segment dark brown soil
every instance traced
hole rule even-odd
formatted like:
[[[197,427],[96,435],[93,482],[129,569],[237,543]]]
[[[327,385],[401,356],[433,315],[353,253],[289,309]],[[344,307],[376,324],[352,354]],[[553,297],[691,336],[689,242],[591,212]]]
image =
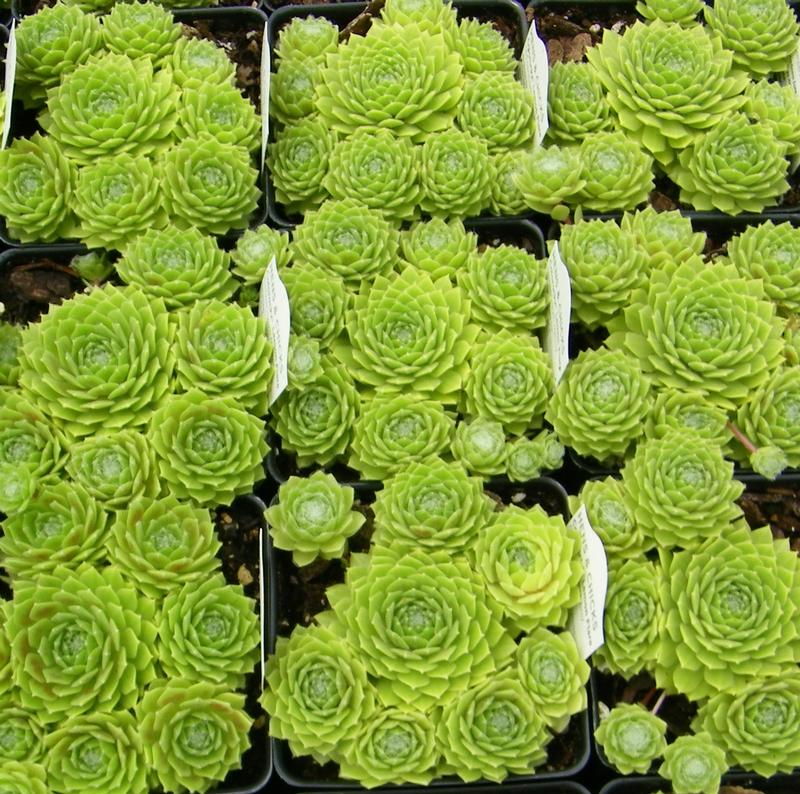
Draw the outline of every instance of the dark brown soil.
[[[748,523],[753,529],[769,525],[776,540],[788,538],[792,549],[800,555],[800,483],[795,486],[770,485],[764,486],[758,490],[749,487],[738,501],[743,510]]]
[[[61,303],[83,288],[83,282],[68,265],[69,257],[58,260],[51,258],[37,258],[8,266],[0,270],[0,300],[6,309],[1,318],[7,322],[22,325],[37,321],[51,303]]]

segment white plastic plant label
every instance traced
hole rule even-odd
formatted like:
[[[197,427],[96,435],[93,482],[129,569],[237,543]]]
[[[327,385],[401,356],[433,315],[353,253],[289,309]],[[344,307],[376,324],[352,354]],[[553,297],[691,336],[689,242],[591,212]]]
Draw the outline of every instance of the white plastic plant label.
[[[547,107],[549,72],[549,64],[546,46],[539,36],[536,27],[535,20],[532,20],[530,26],[522,52],[519,67],[519,80],[534,96],[534,110],[536,125],[536,133],[535,138],[536,144],[540,145],[545,136],[549,125]]]
[[[267,332],[273,346],[273,377],[270,393],[270,405],[279,397],[288,384],[288,354],[290,327],[290,309],[287,291],[278,273],[275,256],[273,256],[261,282],[259,296],[259,316],[266,320]]]
[[[584,660],[604,644],[603,619],[608,580],[607,560],[602,541],[591,526],[585,507],[582,505],[569,522],[569,526],[577,530],[581,539],[580,556],[585,571],[581,584],[581,599],[571,612],[567,628],[574,637],[577,647]]]
[[[265,22],[262,43],[261,71],[260,78],[261,117],[262,129],[261,152],[261,166],[263,170],[265,164],[267,145],[269,137],[269,106],[271,71],[271,60],[269,43],[268,38],[268,23]]]
[[[5,75],[5,88],[4,93],[5,97],[2,139],[0,142],[0,148],[4,149],[7,146],[10,132],[11,122],[11,107],[14,94],[15,77],[16,69],[16,45],[15,22],[12,23],[9,33],[9,38],[6,50]]]
[[[558,242],[554,242],[547,262],[547,271],[550,300],[548,323],[545,330],[544,347],[551,360],[556,385],[559,382],[569,362],[569,332],[571,309],[571,288],[568,270],[561,257]]]

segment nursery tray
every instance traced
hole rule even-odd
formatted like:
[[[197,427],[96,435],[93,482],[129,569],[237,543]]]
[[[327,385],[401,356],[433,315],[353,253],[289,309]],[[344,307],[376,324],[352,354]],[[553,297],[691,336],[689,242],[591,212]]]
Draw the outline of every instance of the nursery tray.
[[[798,784],[797,779],[790,776],[777,776],[767,779],[752,775],[731,774],[723,776],[722,785],[735,786],[755,789],[766,794],[798,794]],[[650,776],[645,777],[633,776],[626,778],[621,778],[610,782],[601,789],[600,794],[650,794],[670,787],[664,779]]]
[[[495,242],[512,244],[531,252],[538,260],[546,257],[546,247],[542,230],[530,220],[491,218],[477,218],[465,221],[466,229],[477,234],[479,245],[490,245]],[[266,464],[269,475],[277,484],[282,484],[291,476],[306,476],[318,467],[313,466],[305,469],[297,469],[294,453],[282,451],[280,437],[273,432],[270,441],[270,449]],[[381,487],[380,481],[360,479],[359,473],[343,464],[336,464],[329,469],[341,484],[353,487],[357,492],[374,491]],[[495,477],[488,480],[489,485],[508,483],[507,477]]]
[[[343,28],[367,7],[367,2],[343,2],[318,5],[286,5],[276,9],[269,15],[268,30],[268,39],[271,63],[276,62],[275,47],[280,29],[294,18],[313,16],[322,17]],[[512,32],[511,43],[519,59],[528,29],[528,24],[522,7],[513,0],[452,0],[459,17],[467,17],[488,21],[499,17],[508,24]],[[271,177],[267,168],[266,189],[267,210],[269,219],[280,227],[293,226],[301,220],[301,216],[288,216],[282,206],[277,203]]]
[[[208,8],[174,9],[173,14],[176,21],[189,24],[201,21],[207,21],[214,25],[231,28],[245,27],[262,33],[266,29],[267,15],[258,8],[243,6],[223,7]],[[12,118],[8,146],[16,137],[30,137],[38,128],[35,110],[25,109],[20,100],[14,100],[11,107]],[[257,207],[250,221],[250,227],[258,226],[266,222],[267,212],[267,200],[266,169],[259,175],[257,183],[261,193]],[[43,245],[58,246],[73,246],[79,243],[74,240],[66,240],[48,244],[40,243],[24,244],[10,237],[4,217],[0,216],[0,241],[7,246],[24,248]],[[3,27],[0,33],[0,51],[5,62],[5,43],[9,34]],[[238,235],[242,231],[234,231],[222,237],[228,240]]]
[[[481,785],[470,788],[472,794],[502,794],[509,791],[518,794],[525,792],[531,794],[590,794],[589,790],[578,783],[567,781],[555,783],[544,783],[532,785]],[[436,794],[458,794],[464,790],[459,786],[440,787]],[[421,787],[409,789],[410,792],[422,792],[427,789]],[[310,794],[323,794],[323,792],[310,792]]]
[[[573,716],[566,732],[552,740],[549,746],[552,750],[560,744],[560,737],[575,740],[575,753],[573,762],[563,769],[526,775],[509,775],[506,784],[549,782],[550,788],[531,787],[538,794],[558,794],[562,791],[577,794],[586,790],[580,788],[563,788],[568,784],[551,782],[575,776],[584,768],[590,758],[589,713],[587,709]],[[295,567],[289,553],[274,548],[268,535],[267,542],[267,580],[269,588],[268,652],[273,653],[279,632],[283,636],[288,636],[298,622],[288,615],[287,596],[292,585],[289,580],[289,573]],[[508,504],[516,494],[523,494],[525,506],[541,504],[550,515],[561,514],[565,521],[570,518],[566,490],[557,482],[546,476],[523,484],[499,483],[487,488]],[[286,741],[272,738],[272,755],[276,772],[283,781],[293,787],[342,791],[362,788],[360,784],[331,776],[323,778],[304,773],[306,762],[293,756]],[[444,792],[467,788],[478,792],[495,790],[484,782],[464,784],[451,776],[428,784]],[[323,589],[315,599],[314,615],[327,606]],[[360,493],[361,502],[372,503],[376,490],[365,488]],[[416,787],[410,783],[394,787],[413,791]],[[334,583],[330,581],[313,585],[316,589]],[[311,614],[305,612],[305,617],[310,620]]]

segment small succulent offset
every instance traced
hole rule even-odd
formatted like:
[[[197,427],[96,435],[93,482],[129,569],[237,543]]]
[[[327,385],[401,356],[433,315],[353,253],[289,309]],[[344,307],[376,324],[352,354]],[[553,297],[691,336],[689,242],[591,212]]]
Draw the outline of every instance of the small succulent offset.
[[[452,43],[462,62],[466,78],[486,72],[513,72],[516,66],[513,50],[501,33],[488,23],[465,17],[459,21],[458,28]]]
[[[296,58],[279,60],[277,70],[271,80],[270,93],[271,111],[276,119],[282,124],[289,125],[314,115],[314,99],[315,89],[318,82],[321,65],[316,59]]]
[[[335,25],[323,17],[311,16],[307,17],[295,17],[284,27],[280,31],[276,47],[276,56],[286,60],[291,59],[308,58],[324,62],[327,53],[336,51],[338,44],[338,30]]]
[[[108,14],[102,18],[103,39],[107,48],[113,52],[125,55],[133,59],[145,57],[151,60],[155,66],[161,66],[174,49],[176,43],[181,37],[181,25],[174,21],[172,13],[161,5],[149,2],[115,4]]]
[[[38,479],[28,468],[15,466],[3,461],[0,465],[0,502],[0,510],[7,515],[22,511],[27,507],[39,484]]]
[[[506,457],[506,474],[511,482],[523,482],[539,477],[542,471],[559,469],[562,465],[565,449],[555,434],[547,430],[543,430],[533,438],[522,437],[515,440],[508,445]]]
[[[434,218],[428,221],[421,221],[414,224],[400,235],[400,252],[402,259],[410,265],[428,273],[435,282],[445,275],[453,281],[471,262],[472,256],[477,253],[477,236],[472,232],[468,232],[460,220],[446,221],[440,218]]]
[[[647,20],[660,20],[664,22],[675,22],[688,27],[694,25],[697,21],[697,17],[704,6],[702,0],[641,0],[635,4],[637,12]]]
[[[614,707],[602,720],[594,735],[596,740],[609,760],[620,773],[627,775],[634,773],[646,774],[654,761],[663,755],[667,748],[666,735],[667,726],[664,721],[638,704],[621,704]]]
[[[286,269],[282,274],[282,279],[287,290],[291,307],[291,321],[292,331],[300,337],[317,341],[322,349],[326,349],[343,331],[345,324],[345,315],[350,303],[350,295],[341,279],[315,265],[300,264]]]
[[[279,502],[270,507],[265,514],[274,546],[292,552],[293,562],[299,566],[308,565],[318,558],[327,559],[342,558],[347,548],[347,540],[359,531],[365,520],[364,515],[353,508],[354,492],[352,488],[339,485],[333,476],[317,471],[307,478],[291,477],[279,488]]]
[[[49,794],[50,790],[47,785],[47,774],[44,767],[38,763],[9,761],[0,764],[0,785],[12,794]]]
[[[20,707],[13,696],[9,697],[0,697],[0,716],[2,720],[0,724],[0,766],[9,761],[28,762],[41,762],[44,754],[43,740],[45,733],[45,728],[33,712]]]
[[[322,357],[319,343],[316,339],[292,334],[289,340],[287,360],[287,377],[288,381],[287,388],[294,389],[301,388],[317,379],[323,374],[322,365]]]
[[[289,234],[263,225],[255,228],[247,229],[237,241],[236,245],[231,252],[232,274],[247,287],[259,287],[271,260],[275,257],[277,269],[283,270],[291,261],[289,249]],[[286,271],[282,275],[285,281]]]
[[[547,138],[549,142],[562,145],[578,144],[585,138],[594,133],[609,130],[613,126],[609,106],[598,70],[591,63],[563,63],[557,62],[551,65],[548,87],[548,113],[549,123]]]
[[[663,762],[659,768],[659,775],[670,781],[674,794],[714,794],[718,792],[722,774],[727,771],[728,766],[724,750],[715,745],[711,736],[703,733],[680,736],[665,749]]]
[[[706,235],[702,232],[695,232],[690,219],[685,217],[677,210],[660,212],[649,206],[642,210],[623,214],[620,224],[623,230],[633,235],[639,247],[643,248],[647,256],[647,266],[649,270],[655,269],[671,262],[680,263],[691,259],[702,254],[706,241]]]
[[[571,147],[550,146],[537,148],[523,156],[518,171],[515,176],[515,182],[527,207],[537,212],[550,215],[557,220],[564,220],[569,214],[567,204],[573,203],[585,184],[582,174],[581,161],[578,151]]]
[[[650,415],[646,418],[644,434],[647,439],[663,438],[675,432],[693,435],[713,443],[724,450],[730,442],[730,432],[727,427],[728,417],[725,410],[715,405],[704,402],[704,395],[696,391],[667,388],[658,391]]]
[[[787,144],[787,154],[794,155],[800,152],[800,132],[797,127],[800,122],[800,100],[791,87],[770,81],[766,78],[749,85],[745,93],[746,101],[742,109],[752,120],[764,122],[772,127],[777,138]]]
[[[482,417],[478,417],[468,421],[462,421],[457,425],[451,446],[453,457],[469,472],[485,478],[503,474],[506,468],[509,449],[506,440],[505,430],[500,422]]]
[[[174,82],[182,88],[230,84],[234,84],[236,67],[228,57],[226,51],[207,39],[193,38],[181,38],[176,44],[168,61],[171,68]]]
[[[0,463],[13,467],[26,469],[33,478],[45,477],[59,471],[64,465],[64,440],[45,414],[25,398],[21,392],[10,391],[0,392]]]
[[[223,143],[240,146],[252,152],[256,151],[261,146],[261,127],[260,120],[252,103],[245,99],[237,88],[228,84],[203,88],[185,88],[181,95],[177,128],[177,135],[194,136],[207,133]]]

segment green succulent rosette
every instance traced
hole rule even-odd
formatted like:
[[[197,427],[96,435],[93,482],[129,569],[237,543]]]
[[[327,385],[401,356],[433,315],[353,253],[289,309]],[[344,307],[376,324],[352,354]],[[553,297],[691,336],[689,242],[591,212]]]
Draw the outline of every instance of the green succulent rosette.
[[[178,134],[187,137],[194,137],[208,133],[221,143],[242,147],[253,153],[261,147],[261,122],[254,106],[249,100],[245,99],[237,88],[228,84],[184,88],[181,94],[177,127]]]
[[[800,153],[800,100],[790,86],[770,81],[765,78],[749,86],[745,92],[746,100],[743,110],[752,120],[763,122],[771,126],[777,138],[787,144],[788,154],[795,155]]]
[[[376,711],[358,730],[355,736],[347,746],[340,761],[340,777],[355,780],[365,787],[370,788],[388,784],[406,784],[427,785],[437,774],[436,767],[440,759],[440,752],[436,742],[436,723],[433,715],[405,708],[388,707]]]
[[[595,133],[607,131],[613,128],[611,111],[598,70],[592,64],[584,62],[555,62],[550,66],[548,88],[548,120],[547,141],[553,143],[563,145],[579,144],[585,138]]]
[[[348,538],[356,534],[364,523],[366,517],[354,507],[354,488],[339,485],[334,476],[317,471],[307,477],[291,477],[280,486],[278,494],[279,502],[271,506],[265,513],[274,547],[292,552],[293,561],[296,566],[308,565],[318,558],[327,559],[339,559],[346,553]]]
[[[463,558],[453,557],[447,550],[427,551],[415,549],[407,554],[393,547],[375,547],[369,555],[352,554],[345,583],[328,588],[327,595],[334,612],[318,616],[324,625],[345,638],[358,652],[377,689],[383,705],[425,710],[452,702],[465,690],[493,675],[509,662],[516,645],[501,625],[499,607],[488,599],[480,578]]]
[[[178,679],[154,682],[137,705],[136,712],[146,760],[159,784],[167,791],[178,792],[189,791],[203,793],[225,778],[230,770],[241,768],[241,756],[250,745],[248,734],[253,721],[244,710],[245,696],[228,690],[224,685]]]
[[[289,340],[287,362],[288,389],[300,388],[318,379],[323,373],[319,342],[312,338],[291,334]]]
[[[628,305],[634,289],[644,286],[646,277],[647,256],[632,234],[624,230],[615,221],[589,220],[563,226],[559,244],[561,256],[569,271],[571,287],[573,317],[591,329],[604,325]]]
[[[713,6],[703,9],[706,23],[713,33],[717,34],[722,45],[733,52],[733,61],[737,66],[758,77],[787,70],[790,59],[797,49],[800,27],[792,9],[778,0],[763,2],[751,0],[716,0]]]
[[[572,635],[567,632],[555,633],[545,628],[536,628],[520,641],[516,654],[518,673],[525,688],[538,708],[539,714],[554,732],[559,733],[566,729],[572,716],[587,709],[587,696],[586,687],[590,671],[589,665],[581,658]]]
[[[7,629],[11,642],[12,669],[18,696],[22,706],[38,713],[41,721],[47,725],[81,714],[131,708],[138,700],[144,687],[154,679],[155,607],[151,600],[139,597],[134,589],[125,583],[120,573],[111,568],[97,569],[87,563],[74,570],[59,567],[32,580],[16,583],[14,597],[7,611]]]
[[[594,735],[595,740],[604,752],[609,762],[621,773],[627,775],[635,773],[646,774],[654,761],[663,755],[667,747],[666,736],[667,725],[664,721],[638,704],[623,704],[615,705],[602,720]]]
[[[477,234],[467,231],[460,220],[454,219],[449,221],[439,218],[433,218],[427,221],[419,221],[400,234],[400,252],[403,260],[413,267],[427,272],[435,282],[444,276],[454,281],[456,277],[468,264],[472,256],[477,253]]]
[[[636,11],[647,20],[653,21],[658,20],[677,23],[685,27],[691,26],[697,23],[697,17],[704,6],[703,0],[643,0],[636,3]]]
[[[549,357],[541,348],[536,338],[503,329],[495,333],[482,335],[475,343],[472,351],[470,369],[464,384],[464,405],[467,415],[486,417],[500,422],[508,433],[518,435],[541,426],[550,395],[554,387],[552,367]]]
[[[577,148],[550,146],[539,147],[528,153],[522,158],[515,179],[516,184],[527,207],[537,212],[550,215],[555,219],[565,220],[569,213],[566,204],[573,204],[586,183],[582,175],[581,155]]]
[[[442,453],[450,443],[454,429],[454,417],[438,400],[425,399],[415,393],[397,394],[379,394],[363,402],[360,414],[354,424],[348,465],[361,473],[363,478],[383,480],[393,475],[411,463]]]
[[[13,324],[0,321],[0,386],[16,386],[19,375],[19,350],[21,343],[21,329]]]
[[[661,548],[696,548],[706,539],[717,535],[722,528],[742,515],[736,501],[744,489],[743,483],[733,479],[733,463],[726,462],[719,447],[712,442],[689,433],[672,432],[659,439],[652,439],[639,444],[635,452],[621,470],[625,496],[639,528]]]
[[[171,66],[173,82],[181,88],[233,84],[236,76],[236,66],[229,58],[225,50],[209,40],[203,39],[182,37],[176,43],[167,62]]]
[[[401,25],[416,24],[422,29],[432,33],[445,33],[449,42],[455,33],[457,28],[457,20],[456,11],[451,2],[441,2],[441,0],[388,0],[381,11],[381,18],[384,23],[391,25]]]
[[[287,126],[276,134],[276,141],[268,146],[267,160],[278,203],[284,205],[289,214],[302,214],[319,207],[330,195],[322,183],[328,171],[330,157],[336,143],[336,136],[319,118],[311,117]]]
[[[241,408],[232,397],[211,397],[198,390],[194,389],[182,394],[172,396],[153,414],[147,437],[157,459],[161,480],[178,499],[188,499],[202,506],[230,505],[235,496],[252,492],[254,484],[264,479],[263,462],[268,450],[261,421]]]
[[[311,15],[307,17],[295,17],[280,30],[275,50],[277,56],[284,60],[313,59],[324,63],[327,54],[336,51],[339,45],[339,31],[336,25],[323,17]]]
[[[267,684],[260,701],[270,718],[269,730],[272,737],[287,740],[293,755],[312,755],[320,764],[340,755],[340,749],[352,740],[357,731],[375,711],[376,694],[367,674],[362,658],[349,643],[319,625],[306,627],[297,625],[289,638],[277,637],[275,652],[267,659],[266,678]]]
[[[76,184],[74,209],[79,222],[78,233],[82,241],[89,247],[121,250],[128,246],[134,238],[150,229],[158,229],[167,225],[167,216],[163,207],[163,198],[157,170],[148,158],[121,153],[101,159],[79,170]]]
[[[596,70],[607,92],[607,99],[625,132],[664,165],[670,164],[677,153],[685,149],[704,131],[714,129],[721,120],[742,106],[748,76],[732,67],[734,55],[724,47],[723,42],[700,25],[685,26],[677,22],[654,20],[648,24],[637,22],[621,35],[611,30],[604,31],[602,43],[587,50],[587,57]]]
[[[331,200],[324,203],[318,210],[306,213],[302,223],[295,228],[291,250],[295,263],[304,263],[314,265],[343,279],[348,287],[358,289],[363,280],[372,280],[381,275],[387,275],[396,265],[398,254],[399,234],[394,224],[384,217],[378,210],[370,209],[353,199],[344,199],[339,201]]]
[[[103,41],[100,22],[96,15],[84,13],[78,6],[59,3],[55,6],[43,8],[35,14],[26,16],[17,27],[16,36],[17,73],[14,87],[28,104],[42,104],[48,89],[56,87],[64,75],[86,61],[102,47]]]
[[[743,212],[761,213],[765,207],[775,205],[788,189],[787,174],[787,144],[777,138],[770,124],[763,122],[751,123],[744,113],[735,113],[724,118],[712,129],[697,139],[694,145],[682,151],[678,159],[668,170],[668,175],[680,188],[680,200],[700,211],[717,210],[734,215]]]
[[[322,362],[323,373],[318,379],[299,390],[287,390],[278,400],[272,410],[273,426],[281,439],[283,450],[295,453],[299,467],[312,465],[326,466],[343,457],[350,444],[354,423],[360,409],[360,399],[351,375],[330,356],[324,356]]]
[[[620,210],[630,210],[647,201],[650,193],[654,187],[653,162],[649,154],[623,132],[601,132],[588,137],[581,143],[578,154],[581,166],[580,178],[584,183],[573,202],[587,209],[599,211]]]
[[[272,259],[275,258],[278,269],[282,270],[290,264],[291,260],[289,246],[290,238],[288,233],[263,225],[252,229],[247,229],[238,240],[231,253],[232,271],[235,277],[248,286],[259,286]],[[288,270],[281,274],[285,282]]]
[[[505,430],[500,422],[483,417],[478,417],[468,421],[460,421],[456,427],[451,446],[451,454],[468,472],[486,478],[504,474],[508,452]]]
[[[767,297],[776,304],[781,315],[788,316],[800,313],[800,229],[787,222],[777,224],[772,221],[765,221],[759,225],[749,226],[728,241],[727,258],[744,278],[761,279]]]
[[[151,445],[142,433],[131,430],[121,430],[90,436],[70,446],[66,469],[71,478],[85,489],[88,494],[97,500],[108,510],[121,510],[133,499],[140,496],[157,497],[161,492],[156,461]]]
[[[452,46],[460,57],[466,78],[486,72],[506,72],[513,73],[517,64],[513,50],[503,35],[490,24],[469,17],[465,17],[459,21],[457,33],[452,37]]]
[[[50,790],[47,785],[45,768],[39,764],[31,762],[12,762],[0,763],[0,785],[3,791],[9,794],[49,794]]]
[[[107,280],[114,270],[115,264],[110,261],[105,251],[90,251],[84,254],[77,254],[70,260],[69,265],[88,286],[98,286]]]
[[[337,143],[330,154],[327,172],[323,180],[323,186],[334,199],[353,199],[370,208],[379,210],[388,218],[399,221],[412,220],[419,215],[417,205],[420,199],[421,189],[418,183],[418,162],[417,151],[408,138],[400,138],[385,128],[372,131],[360,129],[351,136]]]
[[[440,35],[428,33],[415,23],[404,25],[375,25],[363,36],[352,36],[327,58],[326,65],[320,72],[314,103],[321,118],[329,128],[347,135],[359,129],[376,130],[385,128],[416,143],[423,141],[429,134],[449,127],[453,122],[462,92],[463,79],[460,59]]]
[[[118,275],[127,284],[133,285],[149,296],[162,299],[167,308],[172,309],[193,305],[198,301],[214,298],[227,301],[236,290],[236,283],[229,273],[230,255],[219,248],[214,238],[194,228],[182,229],[167,225],[166,229],[148,228],[135,236],[124,246],[122,255],[115,265]]]
[[[636,212],[623,214],[620,224],[624,232],[633,235],[638,246],[644,249],[648,262],[648,270],[655,269],[669,263],[681,263],[702,255],[706,241],[706,233],[693,231],[691,220],[685,217],[677,210],[660,212],[649,206]]]
[[[19,707],[13,697],[0,697],[0,767],[9,761],[24,762],[41,762],[44,755],[44,740],[45,730],[43,725],[32,711]]]
[[[276,72],[271,76],[270,87],[270,113],[280,124],[287,125],[315,115],[315,93],[320,80],[320,73],[324,64],[317,59],[305,58],[284,58],[279,61]]]
[[[72,209],[77,171],[72,161],[65,157],[57,142],[49,136],[43,136],[37,132],[30,139],[18,138],[7,148],[0,152],[0,212],[5,220],[9,235],[24,243],[36,242],[47,243],[76,234],[75,221]]]
[[[162,498],[138,497],[125,508],[116,512],[106,544],[106,552],[110,561],[123,575],[128,582],[148,597],[159,600],[166,594],[187,584],[198,585],[219,568],[219,560],[216,555],[221,546],[214,532],[214,525],[207,510],[180,502],[170,494]]]
[[[190,681],[207,681],[233,690],[244,687],[245,676],[251,672],[258,661],[260,652],[261,630],[254,600],[245,596],[240,585],[226,584],[224,576],[218,573],[200,582],[191,582],[168,593],[164,599],[158,624],[158,659],[168,678]]]
[[[509,216],[526,214],[527,205],[517,184],[517,177],[521,170],[523,150],[512,150],[510,151],[502,151],[491,156],[494,179],[489,207],[491,213],[500,216]]]
[[[461,129],[485,141],[492,153],[505,149],[524,146],[532,142],[536,127],[532,93],[516,80],[513,74],[508,72],[486,71],[466,82],[458,113],[458,123]]]
[[[566,623],[569,609],[580,599],[579,584],[584,573],[579,553],[580,542],[576,530],[566,527],[561,516],[549,516],[538,506],[527,510],[511,505],[497,515],[493,522],[480,532],[470,553],[475,569],[481,576],[491,597],[502,608],[506,623],[516,631],[531,631],[538,627],[563,627]]]
[[[740,521],[696,549],[663,556],[664,574],[660,591],[665,619],[655,672],[658,686],[686,695],[690,700],[700,700],[722,692],[739,693],[757,677],[780,675],[795,669],[800,657],[800,639],[798,632],[800,562],[785,540],[773,540],[769,527],[752,530]]]
[[[761,448],[778,447],[785,455],[785,466],[800,467],[800,374],[800,368],[796,367],[783,366],[776,371],[765,384],[754,391],[738,411],[737,423],[740,428],[754,444]],[[746,459],[747,453],[737,447],[733,452],[739,459]]]
[[[641,371],[639,362],[621,352],[602,348],[597,350],[582,351],[570,364],[555,391],[545,414],[545,420],[551,424],[560,440],[579,454],[605,461],[624,457],[643,432],[643,422],[651,409],[652,400],[650,379]]]
[[[444,706],[437,728],[437,737],[444,760],[442,771],[456,775],[465,782],[469,783],[484,778],[500,784],[509,774],[530,775],[546,758],[546,746],[550,738],[543,716],[520,678],[511,671],[507,670],[475,685]]]
[[[64,439],[51,422],[47,414],[41,411],[25,397],[25,392],[14,390],[0,391],[0,464],[26,469],[35,477],[45,477],[60,470],[64,464]]]
[[[249,308],[217,300],[197,302],[177,316],[175,385],[177,391],[189,391],[195,388],[212,397],[223,396],[238,402],[240,406],[256,416],[267,414],[270,382],[272,378],[272,345],[267,335],[265,320],[252,314]]]
[[[388,277],[378,276],[370,287],[364,288],[355,296],[352,309],[348,311],[346,324],[349,342],[339,341],[334,344],[334,353],[357,381],[369,387],[390,392],[406,392],[410,390],[450,404],[455,402],[468,372],[468,353],[478,334],[478,326],[470,323],[469,303],[463,292],[446,278],[433,281],[427,273],[408,268]]]
[[[372,539],[375,544],[405,551],[420,547],[426,550],[448,550],[453,553],[460,553],[473,543],[479,532],[490,522],[494,509],[494,502],[484,493],[482,478],[469,476],[461,465],[433,457],[425,460],[410,463],[391,477],[377,494],[373,507],[375,529]]]
[[[168,313],[162,301],[149,298],[137,289],[105,285],[51,308],[38,323],[29,325],[23,332],[20,384],[33,403],[42,407],[71,437],[87,436],[99,430],[142,426],[170,391],[174,360],[171,344],[173,337]]]
[[[625,496],[624,487],[620,480],[608,476],[603,480],[588,480],[582,487],[577,497],[569,496],[570,513],[576,514],[581,505],[585,506],[591,525],[602,541],[606,554],[610,560],[619,559],[640,558],[655,545],[651,536],[646,536],[635,520],[635,514]]]
[[[645,421],[644,436],[649,439],[660,439],[675,432],[692,435],[703,439],[725,450],[731,439],[731,434],[727,427],[728,415],[722,408],[704,402],[704,394],[668,388],[657,392],[652,410]]]
[[[77,482],[58,481],[40,486],[23,509],[8,516],[2,524],[3,535],[0,539],[0,557],[2,565],[14,581],[33,579],[42,574],[51,573],[58,566],[76,568],[83,562],[99,562],[105,555],[105,543],[109,528],[108,517],[100,503]]]
[[[506,457],[506,474],[511,482],[524,482],[539,477],[542,471],[559,469],[563,464],[564,447],[555,435],[547,430],[543,430],[532,439],[525,437],[519,438],[509,444]]]
[[[129,711],[113,711],[108,713],[89,714],[70,718],[46,737],[48,781],[53,790],[67,794],[104,794],[112,790],[124,790],[134,794],[147,794],[149,787],[142,743],[135,718]]]
[[[710,735],[703,733],[680,736],[665,749],[663,762],[659,768],[659,775],[671,782],[673,794],[714,794],[718,792],[722,776],[728,769],[724,750],[716,745]]]
[[[780,363],[783,355],[782,324],[775,314],[774,304],[766,299],[762,281],[741,277],[734,266],[720,263],[705,266],[690,260],[680,265],[664,267],[651,273],[647,287],[634,292],[622,319],[614,325],[607,344],[636,356],[642,369],[661,387],[700,392],[707,403],[728,410],[743,402],[750,393],[766,382]]]
[[[694,731],[708,735],[716,747],[724,750],[729,766],[736,765],[767,778],[780,773],[790,774],[800,763],[800,676],[796,670],[778,677],[753,679],[739,694],[720,693],[711,698],[702,705],[693,723]]]
[[[102,157],[123,153],[133,156],[158,154],[172,144],[177,117],[178,91],[168,71],[155,71],[152,62],[146,58],[132,59],[121,54],[107,53],[92,58],[64,75],[62,81],[49,92],[46,111],[38,120],[66,156],[80,165],[90,165]]]
[[[134,59],[146,57],[156,66],[161,66],[172,52],[182,33],[180,24],[174,21],[172,13],[161,5],[154,2],[116,3],[107,15],[102,17],[102,26],[103,38],[106,48],[112,52]]]
[[[20,512],[26,509],[39,484],[38,478],[25,466],[17,466],[7,463],[0,463],[0,512],[10,515]]]
[[[187,138],[164,154],[160,163],[165,208],[172,222],[180,228],[196,227],[207,234],[225,234],[233,229],[242,229],[247,226],[251,215],[256,208],[261,193],[257,185],[258,175],[245,148],[221,142],[206,132],[194,138]]]
[[[479,215],[490,203],[493,180],[492,162],[486,142],[471,133],[454,128],[429,135],[421,147],[419,158],[419,168],[422,191],[420,208],[434,217],[464,218]]]
[[[314,265],[300,264],[284,270],[282,276],[289,297],[291,308],[291,326],[294,333],[316,339],[322,348],[328,348],[344,329],[345,323],[345,314],[351,299],[342,279]]]
[[[503,244],[488,248],[467,258],[465,267],[458,272],[458,283],[471,302],[471,316],[481,327],[490,332],[505,330],[520,333],[530,333],[546,325],[549,303],[549,290],[545,260],[538,260],[532,253],[512,245]]]
[[[661,571],[657,564],[645,560],[629,559],[611,567],[604,611],[604,643],[592,656],[593,665],[603,671],[617,674],[629,679],[643,671],[653,669],[658,651],[663,619],[660,598]]]

